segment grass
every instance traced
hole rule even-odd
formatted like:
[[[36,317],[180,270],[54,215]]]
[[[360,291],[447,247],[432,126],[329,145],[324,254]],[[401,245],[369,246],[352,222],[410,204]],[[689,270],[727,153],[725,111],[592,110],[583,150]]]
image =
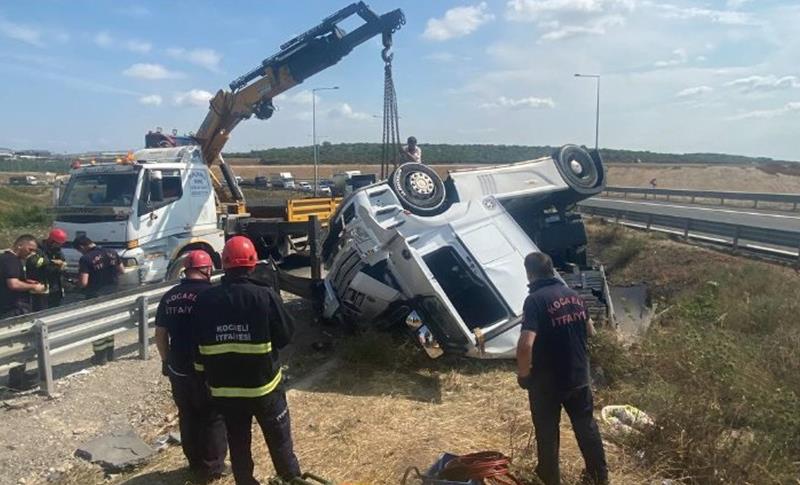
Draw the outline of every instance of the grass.
[[[640,257],[627,260],[626,272],[647,276],[665,258],[674,265],[691,253],[693,278],[675,270],[666,276],[687,284],[682,290],[665,293],[664,302],[670,309],[646,334],[639,344],[626,351],[611,341],[602,342],[593,352],[596,362],[604,368],[612,386],[601,393],[601,399],[609,403],[634,405],[656,418],[657,426],[643,435],[625,441],[624,446],[632,453],[639,452],[650,469],[662,475],[680,478],[689,483],[796,483],[800,468],[796,458],[800,452],[800,361],[797,351],[800,345],[800,329],[796,323],[800,308],[800,276],[788,269],[767,264],[719,256],[712,252],[664,240],[650,240],[632,231],[602,228],[600,240],[605,244],[626,246],[631,239],[641,239]],[[649,254],[659,254],[658,261],[644,256]]]
[[[52,216],[46,212],[46,207],[50,207],[52,193],[50,188],[42,187],[25,187],[13,188],[5,186],[0,186],[0,248],[9,247],[18,236],[24,234],[32,234],[38,238],[44,235],[52,223]]]

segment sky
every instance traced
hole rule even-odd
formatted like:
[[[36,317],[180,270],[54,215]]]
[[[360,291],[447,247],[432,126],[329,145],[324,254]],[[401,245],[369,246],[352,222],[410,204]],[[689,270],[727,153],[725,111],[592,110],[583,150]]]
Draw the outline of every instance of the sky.
[[[379,14],[401,7],[408,21],[394,37],[394,76],[398,97],[401,137],[413,135],[422,143],[482,143],[535,145],[594,144],[596,79],[574,77],[575,73],[600,74],[600,147],[671,152],[717,152],[800,160],[796,147],[800,138],[800,2],[789,0],[498,0],[473,1],[372,0],[369,4]],[[347,4],[343,1],[319,0],[120,2],[51,0],[0,3],[0,107],[0,146],[15,149],[46,149],[56,152],[135,149],[143,146],[144,133],[156,127],[187,133],[197,130],[208,110],[208,97],[279,50],[278,46]],[[234,131],[226,152],[311,144],[311,88],[338,86],[338,90],[317,92],[317,130],[319,142],[381,142],[383,95],[383,68],[378,37],[361,45],[335,65],[275,99],[278,110],[270,120],[247,119]]]

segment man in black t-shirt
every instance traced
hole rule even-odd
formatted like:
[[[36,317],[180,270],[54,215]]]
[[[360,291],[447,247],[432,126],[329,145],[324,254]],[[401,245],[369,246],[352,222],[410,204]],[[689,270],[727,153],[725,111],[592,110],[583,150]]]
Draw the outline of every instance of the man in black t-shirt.
[[[37,245],[35,237],[28,235],[24,235],[17,238],[12,248],[0,255],[0,277],[2,281],[0,288],[0,318],[7,318],[31,312],[31,293],[42,293],[46,290],[43,284],[28,281],[25,271],[24,263],[30,255],[36,251]]]
[[[178,410],[181,445],[191,470],[199,475],[201,479],[215,479],[222,476],[224,469],[224,460],[227,453],[226,431],[222,415],[215,410],[199,364],[195,365],[196,353],[192,329],[192,315],[198,296],[211,287],[210,278],[214,263],[206,251],[194,250],[187,255],[184,264],[185,276],[181,283],[171,289],[161,298],[156,315],[156,343],[162,362],[162,374],[170,379],[173,398]]]
[[[530,284],[530,293],[525,302],[522,328],[517,347],[518,381],[520,387],[528,391],[536,438],[538,463],[535,472],[545,485],[558,485],[560,481],[559,460],[559,425],[562,405],[568,415],[585,462],[584,483],[603,484],[608,483],[608,472],[602,440],[593,413],[593,401],[590,382],[587,336],[594,333],[593,325],[581,297],[557,278],[550,257],[543,253],[530,253],[525,260],[525,267]]]
[[[72,244],[82,255],[79,261],[79,269],[78,286],[84,290],[84,295],[88,299],[111,293],[117,290],[118,276],[124,271],[118,254],[114,251],[101,248],[86,236],[77,236]],[[94,355],[91,362],[96,365],[101,365],[114,360],[114,336],[112,335],[93,341],[93,347]]]

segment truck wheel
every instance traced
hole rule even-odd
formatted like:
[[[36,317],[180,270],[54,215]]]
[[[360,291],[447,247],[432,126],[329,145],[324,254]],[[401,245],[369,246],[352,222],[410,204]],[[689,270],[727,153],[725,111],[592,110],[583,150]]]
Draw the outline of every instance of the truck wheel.
[[[565,145],[552,154],[557,168],[562,177],[569,186],[579,193],[594,193],[601,181],[601,175],[599,171],[598,166],[593,158],[586,149],[575,145]]]
[[[184,251],[177,256],[170,264],[167,270],[166,276],[164,281],[174,281],[179,279],[183,276],[184,268],[184,262],[188,255],[190,251],[195,249],[190,249]],[[216,263],[216,258],[210,254],[211,259]]]
[[[433,169],[421,163],[406,163],[398,167],[389,177],[390,186],[400,200],[402,206],[414,214],[424,216],[430,216],[438,214],[445,210],[446,191],[443,181]]]

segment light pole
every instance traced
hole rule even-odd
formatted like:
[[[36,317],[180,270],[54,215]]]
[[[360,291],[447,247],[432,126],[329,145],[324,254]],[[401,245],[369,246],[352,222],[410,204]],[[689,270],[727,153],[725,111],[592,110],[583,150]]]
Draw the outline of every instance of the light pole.
[[[581,74],[577,73],[573,75],[576,77],[592,78],[596,79],[596,128],[595,145],[595,149],[598,150],[599,148],[599,125],[600,103],[600,75],[594,74]]]
[[[312,94],[312,140],[313,148],[314,170],[314,197],[318,196],[319,183],[318,162],[318,151],[316,137],[316,92],[326,90],[338,90],[339,86],[334,86],[330,87],[326,87],[314,88],[311,90]]]

